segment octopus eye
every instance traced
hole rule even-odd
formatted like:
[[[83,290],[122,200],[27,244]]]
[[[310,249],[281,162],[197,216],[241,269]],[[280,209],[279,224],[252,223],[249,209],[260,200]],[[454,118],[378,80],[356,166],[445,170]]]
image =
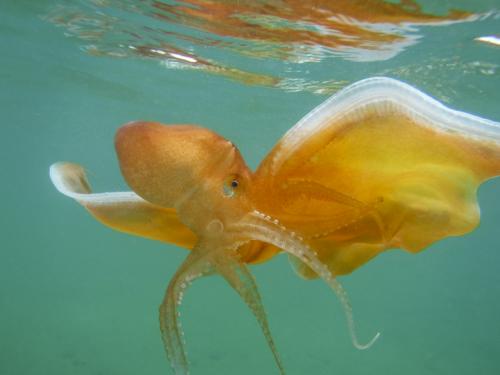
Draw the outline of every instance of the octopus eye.
[[[238,188],[240,184],[238,177],[233,175],[234,176],[230,176],[224,181],[223,188],[223,192],[226,197],[232,197],[235,195]]]

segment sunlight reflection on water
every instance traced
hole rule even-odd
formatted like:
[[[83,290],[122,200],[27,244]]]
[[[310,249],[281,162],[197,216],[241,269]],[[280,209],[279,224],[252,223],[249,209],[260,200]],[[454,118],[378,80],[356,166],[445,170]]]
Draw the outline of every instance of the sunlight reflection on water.
[[[82,49],[91,55],[121,58],[144,58],[157,60],[167,69],[189,69],[200,70],[247,84],[277,87],[290,92],[307,91],[323,95],[330,94],[350,83],[345,78],[319,77],[309,71],[319,64],[329,64],[332,60],[350,62],[371,62],[384,61],[395,57],[425,39],[422,27],[435,28],[468,22],[476,22],[495,16],[494,11],[479,13],[449,9],[440,14],[425,11],[414,0],[406,0],[396,3],[374,0],[313,1],[275,0],[253,2],[188,0],[180,2],[164,1],[142,1],[93,0],[88,2],[73,2],[55,7],[43,18],[62,27],[67,35],[80,39]],[[278,75],[275,68],[276,64],[285,64]],[[455,64],[456,69],[469,69]],[[496,71],[496,65],[487,69]],[[484,69],[477,69],[480,75]]]

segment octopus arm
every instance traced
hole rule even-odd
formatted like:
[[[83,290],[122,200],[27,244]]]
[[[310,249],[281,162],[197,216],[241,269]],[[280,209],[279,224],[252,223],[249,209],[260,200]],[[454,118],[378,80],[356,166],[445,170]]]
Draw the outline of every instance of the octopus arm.
[[[279,222],[289,231],[300,235],[335,276],[349,273],[387,249],[398,248],[416,253],[444,237],[462,235],[474,229],[479,224],[479,209],[476,195],[479,185],[487,179],[500,174],[500,124],[469,114],[450,109],[434,99],[406,84],[389,78],[375,77],[355,83],[332,97],[308,114],[289,130],[264,160],[255,173],[254,195],[257,208]],[[293,264],[300,275],[307,278],[317,277],[317,273],[294,257]]]
[[[152,239],[175,244],[191,250],[196,241],[196,236],[185,226],[178,219],[175,209],[156,206],[144,200],[132,192],[92,193],[83,167],[74,163],[60,162],[52,165],[50,169],[50,177],[53,183],[60,192],[74,199],[87,209],[98,221],[116,230]]]

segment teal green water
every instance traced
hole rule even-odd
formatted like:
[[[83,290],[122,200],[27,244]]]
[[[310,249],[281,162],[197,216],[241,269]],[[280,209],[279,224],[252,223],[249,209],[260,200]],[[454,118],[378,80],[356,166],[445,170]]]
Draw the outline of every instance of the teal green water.
[[[48,178],[49,164],[63,159],[87,166],[95,191],[125,190],[113,149],[113,134],[121,124],[138,118],[170,123],[198,123],[215,130],[235,142],[254,169],[280,136],[306,113],[327,98],[307,90],[287,90],[279,87],[253,86],[203,71],[170,69],[149,59],[98,57],[83,52],[81,39],[43,19],[58,3],[49,0],[36,2],[22,1],[0,4],[0,108],[2,113],[0,144],[2,207],[0,261],[0,374],[121,374],[168,374],[170,370],[162,346],[156,312],[167,284],[187,252],[178,248],[115,232],[97,223],[79,205],[55,191]],[[316,374],[500,374],[500,246],[500,179],[484,183],[479,193],[483,219],[479,228],[465,237],[445,239],[416,256],[400,251],[387,252],[349,276],[341,279],[351,298],[360,336],[367,339],[379,330],[383,335],[371,349],[360,352],[351,346],[341,307],[325,284],[319,281],[306,282],[294,275],[284,255],[252,269],[258,282],[276,342],[289,375]],[[474,22],[420,28],[420,41],[389,60],[356,63],[336,56],[311,65],[316,80],[329,79],[355,81],[378,73],[401,78],[462,110],[500,121],[500,49],[472,41],[476,37],[500,32],[498,13]],[[181,310],[192,374],[277,374],[275,365],[255,320],[234,292],[219,278],[206,278],[192,285]],[[460,2],[453,5],[476,13],[494,9],[495,1]],[[260,61],[267,73],[280,76],[286,64]],[[307,65],[292,64],[287,67],[306,77]],[[252,63],[234,55],[235,63],[252,68]],[[215,50],[228,66],[231,56]]]

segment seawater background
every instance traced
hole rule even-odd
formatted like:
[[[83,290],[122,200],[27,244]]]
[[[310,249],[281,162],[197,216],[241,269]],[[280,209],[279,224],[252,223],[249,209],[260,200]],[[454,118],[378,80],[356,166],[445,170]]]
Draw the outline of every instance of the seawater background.
[[[81,52],[79,39],[65,37],[63,30],[41,19],[57,1],[19,1],[0,3],[0,96],[1,124],[0,149],[2,205],[0,259],[0,374],[167,374],[169,370],[159,334],[157,310],[168,281],[186,254],[182,249],[115,232],[99,224],[72,201],[57,193],[48,179],[48,165],[59,160],[75,161],[87,167],[96,192],[127,189],[118,170],[113,148],[113,134],[121,124],[138,118],[172,123],[195,123],[207,126],[235,142],[254,169],[287,128],[326,98],[306,92],[287,92],[276,88],[249,86],[202,72],[169,70],[154,61],[90,56]],[[306,282],[295,276],[283,255],[252,269],[258,281],[273,332],[288,374],[496,374],[500,369],[499,227],[500,223],[500,179],[484,183],[478,194],[482,208],[481,227],[465,237],[445,239],[417,256],[399,251],[386,252],[342,281],[352,300],[360,337],[367,339],[379,329],[383,335],[370,351],[356,351],[349,342],[344,316],[335,297],[321,281]],[[464,71],[476,62],[498,65],[500,50],[472,42],[473,37],[499,32],[499,20],[493,17],[479,22],[422,29],[422,41],[389,61],[360,63],[331,60],[322,63],[323,74],[342,66],[349,82],[382,72],[397,77],[405,70],[405,80],[442,99],[453,107],[500,121],[498,68],[487,74]],[[277,374],[272,358],[253,316],[219,277],[198,280],[188,292],[181,310],[192,374]],[[453,6],[477,12],[494,9],[495,1],[461,2]],[[453,69],[438,65],[448,46],[455,48],[452,57],[461,64]],[[420,64],[424,71],[407,70]],[[424,70],[424,61],[436,62]]]

